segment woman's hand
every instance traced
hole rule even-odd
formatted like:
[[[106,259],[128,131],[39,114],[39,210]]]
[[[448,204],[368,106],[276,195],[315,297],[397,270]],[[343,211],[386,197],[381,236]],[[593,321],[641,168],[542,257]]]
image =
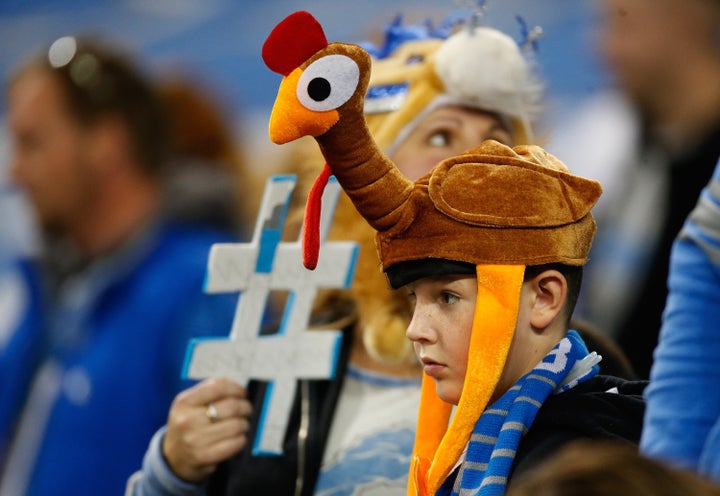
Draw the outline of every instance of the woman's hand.
[[[169,411],[167,431],[162,444],[162,452],[169,467],[176,476],[188,482],[201,482],[214,472],[218,464],[242,450],[247,441],[247,433],[250,425],[249,419],[252,410],[245,388],[231,380],[212,378],[204,381],[178,394],[175,398]]]

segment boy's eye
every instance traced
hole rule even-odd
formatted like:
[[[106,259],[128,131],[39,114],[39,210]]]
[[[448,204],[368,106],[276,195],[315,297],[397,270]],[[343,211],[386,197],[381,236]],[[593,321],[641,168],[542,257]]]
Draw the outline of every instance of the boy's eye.
[[[455,303],[455,302],[459,301],[459,297],[456,295],[448,292],[444,292],[443,291],[442,296],[444,303],[449,304]]]
[[[446,131],[437,131],[430,135],[427,140],[427,145],[434,147],[444,147],[449,145],[450,139],[449,133]]]

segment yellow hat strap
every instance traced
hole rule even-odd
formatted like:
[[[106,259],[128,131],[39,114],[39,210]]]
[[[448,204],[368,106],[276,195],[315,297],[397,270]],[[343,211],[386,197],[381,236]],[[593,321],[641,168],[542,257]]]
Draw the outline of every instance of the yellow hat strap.
[[[452,406],[437,397],[434,381],[424,375],[415,445],[410,469],[408,491],[409,496],[429,496],[435,493],[454,467],[469,440],[475,424],[487,406],[501,376],[513,337],[517,318],[520,290],[523,280],[525,265],[479,265],[477,269],[478,293],[469,350],[468,363],[462,394],[457,409],[449,426],[448,422]]]

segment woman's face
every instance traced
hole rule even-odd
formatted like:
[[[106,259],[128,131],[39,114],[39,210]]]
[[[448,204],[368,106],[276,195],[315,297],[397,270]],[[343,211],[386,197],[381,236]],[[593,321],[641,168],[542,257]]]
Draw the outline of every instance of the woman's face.
[[[410,180],[414,181],[428,173],[436,165],[443,160],[457,155],[478,145],[486,139],[493,139],[510,146],[514,146],[512,134],[495,114],[483,111],[457,106],[443,106],[434,110],[424,117],[397,148],[391,157],[394,163]]]

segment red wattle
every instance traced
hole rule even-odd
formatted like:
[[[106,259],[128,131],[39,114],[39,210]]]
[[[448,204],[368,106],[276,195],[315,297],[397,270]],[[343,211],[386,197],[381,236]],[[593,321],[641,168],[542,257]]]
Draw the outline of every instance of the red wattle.
[[[303,265],[310,270],[314,270],[317,265],[319,256],[321,200],[325,187],[332,172],[328,164],[325,164],[320,174],[316,179],[309,193],[306,204],[303,225],[302,247]]]

